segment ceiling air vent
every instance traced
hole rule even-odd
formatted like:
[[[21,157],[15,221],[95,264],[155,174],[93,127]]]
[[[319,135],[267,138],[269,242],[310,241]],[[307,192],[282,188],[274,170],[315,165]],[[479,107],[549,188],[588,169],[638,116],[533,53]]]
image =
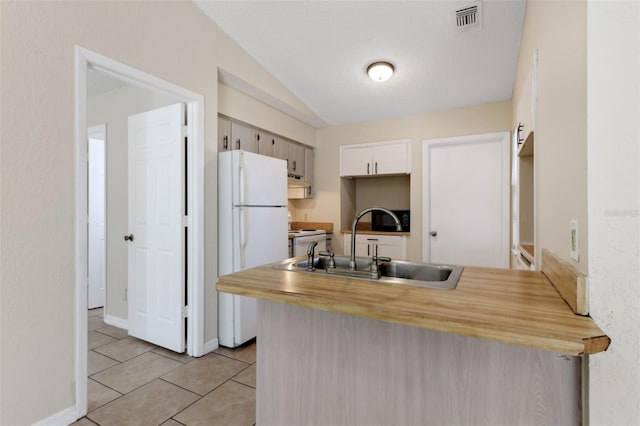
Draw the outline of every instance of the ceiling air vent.
[[[466,5],[455,10],[456,20],[456,24],[458,31],[463,31],[474,28],[480,28],[481,8],[481,2],[478,1],[466,4]]]

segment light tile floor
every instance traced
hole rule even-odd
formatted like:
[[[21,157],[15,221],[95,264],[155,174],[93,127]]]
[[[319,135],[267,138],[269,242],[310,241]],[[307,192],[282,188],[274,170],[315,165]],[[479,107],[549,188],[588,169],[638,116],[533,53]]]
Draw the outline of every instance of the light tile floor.
[[[194,358],[167,350],[129,336],[124,330],[103,323],[103,309],[89,310],[88,334],[88,414],[74,425],[205,425],[220,426],[226,425],[255,426],[256,343],[251,343],[236,349],[221,348],[201,358]]]

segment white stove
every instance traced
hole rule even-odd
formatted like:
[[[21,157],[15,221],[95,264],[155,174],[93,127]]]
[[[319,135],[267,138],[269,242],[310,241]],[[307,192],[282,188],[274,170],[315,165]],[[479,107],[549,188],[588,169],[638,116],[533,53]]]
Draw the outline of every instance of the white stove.
[[[302,230],[290,230],[289,232],[292,236],[291,252],[289,256],[293,257],[306,255],[309,243],[316,241],[318,244],[315,249],[315,254],[326,250],[326,231],[322,230],[316,230],[304,229]]]
[[[294,238],[306,236],[317,235],[325,235],[326,237],[326,231],[322,230],[302,229],[304,230],[289,230],[288,232],[293,235]]]

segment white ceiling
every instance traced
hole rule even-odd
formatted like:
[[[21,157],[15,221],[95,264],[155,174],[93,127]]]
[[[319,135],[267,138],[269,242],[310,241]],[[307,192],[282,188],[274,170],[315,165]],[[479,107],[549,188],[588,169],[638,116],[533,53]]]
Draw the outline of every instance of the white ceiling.
[[[391,1],[196,1],[196,4],[232,38],[328,124],[335,125],[463,107],[511,99],[526,4],[526,0],[483,0],[481,7],[481,27],[460,31],[456,27],[455,10],[472,2],[453,0]],[[380,59],[388,60],[396,66],[396,74],[385,83],[374,82],[366,76],[366,65]]]

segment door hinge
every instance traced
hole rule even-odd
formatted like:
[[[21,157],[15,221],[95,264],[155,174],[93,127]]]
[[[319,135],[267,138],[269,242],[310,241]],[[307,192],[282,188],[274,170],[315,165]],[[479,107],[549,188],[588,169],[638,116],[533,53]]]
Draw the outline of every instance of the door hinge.
[[[190,225],[190,217],[188,215],[184,215],[183,218],[182,223],[183,221],[183,227],[189,227]]]
[[[182,316],[183,318],[187,318],[188,316],[188,306],[183,306],[182,309]]]

